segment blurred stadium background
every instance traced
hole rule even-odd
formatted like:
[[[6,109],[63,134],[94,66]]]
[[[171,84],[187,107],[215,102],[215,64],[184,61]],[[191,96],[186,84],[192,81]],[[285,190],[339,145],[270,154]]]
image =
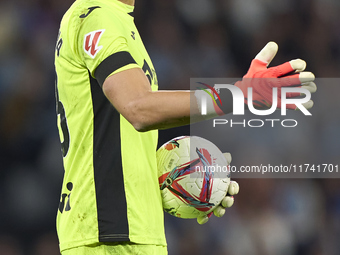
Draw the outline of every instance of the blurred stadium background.
[[[54,88],[54,48],[61,16],[74,1],[38,0],[1,0],[0,8],[0,171],[0,255],[50,255],[59,254],[55,226],[55,217],[59,200],[63,172],[58,134],[56,126]],[[298,57],[307,61],[309,70],[313,71],[317,77],[339,77],[340,65],[340,2],[336,0],[171,0],[164,1],[149,0],[136,0],[135,21],[156,68],[161,89],[189,89],[190,77],[241,77],[247,71],[250,61],[269,40],[275,40],[281,48],[273,64],[279,64]],[[331,255],[340,254],[340,179],[239,179],[241,190],[233,207],[224,218],[211,220],[209,224],[200,227],[195,221],[182,220],[166,215],[166,231],[170,255],[206,254],[221,255],[269,255],[274,254]],[[308,135],[316,147],[320,148],[314,156],[326,160],[340,157],[340,141],[339,136],[340,118],[333,118],[332,122],[322,121],[325,115],[333,115],[339,110],[315,106],[312,112],[322,119],[313,118],[315,124],[308,126]],[[314,98],[321,104],[326,101],[329,106],[337,106],[339,91],[320,88]],[[160,132],[160,144],[178,135],[189,134],[189,127]],[[264,150],[271,141],[271,136],[262,135],[260,150]],[[233,150],[241,151],[243,143],[232,143]]]

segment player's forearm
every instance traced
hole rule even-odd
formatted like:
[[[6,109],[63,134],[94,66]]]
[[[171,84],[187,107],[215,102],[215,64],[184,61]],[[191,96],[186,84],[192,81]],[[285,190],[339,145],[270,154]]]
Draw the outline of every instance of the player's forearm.
[[[109,77],[105,81],[103,85],[103,91],[105,95],[120,114],[126,118],[138,131],[146,131],[154,129],[165,129],[185,125],[217,116],[217,113],[213,116],[207,115],[202,116],[199,111],[196,96],[190,91],[152,91],[149,81],[142,70],[138,68],[135,68],[120,72]]]
[[[199,112],[196,99],[192,91],[154,91],[156,92],[149,91],[142,97],[130,102],[128,106],[130,115],[129,118],[133,126],[139,131],[146,131],[156,129],[164,129],[186,125],[209,118],[206,116],[202,116]]]

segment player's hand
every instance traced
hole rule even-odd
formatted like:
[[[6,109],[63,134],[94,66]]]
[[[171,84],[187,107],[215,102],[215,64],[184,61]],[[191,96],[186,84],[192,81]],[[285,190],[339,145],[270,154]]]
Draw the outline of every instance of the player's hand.
[[[316,90],[316,86],[314,82],[315,78],[313,73],[304,71],[306,67],[306,62],[300,59],[296,59],[274,67],[266,68],[268,66],[275,56],[278,50],[278,45],[274,42],[269,42],[253,60],[247,73],[242,80],[234,84],[241,89],[245,97],[245,103],[247,103],[248,94],[248,88],[252,86],[253,94],[252,100],[255,108],[261,109],[270,108],[272,104],[272,88],[277,87],[278,89],[278,103],[277,107],[281,109],[281,87],[301,87],[308,90],[313,94]],[[301,96],[301,93],[287,93],[287,98],[292,98]],[[310,100],[302,105],[307,109],[311,108],[314,101]],[[287,108],[295,110],[296,106],[293,104],[287,106]]]
[[[222,217],[225,213],[225,209],[230,207],[233,205],[234,201],[234,195],[238,194],[239,190],[239,186],[237,182],[233,181],[230,181],[230,183],[228,187],[227,194],[222,200],[220,204],[210,213],[206,215],[201,216],[197,218],[197,222],[200,224],[204,224],[208,221],[212,214],[213,214],[218,217]],[[232,158],[230,153],[223,153],[227,160],[228,164],[228,166],[231,162]]]

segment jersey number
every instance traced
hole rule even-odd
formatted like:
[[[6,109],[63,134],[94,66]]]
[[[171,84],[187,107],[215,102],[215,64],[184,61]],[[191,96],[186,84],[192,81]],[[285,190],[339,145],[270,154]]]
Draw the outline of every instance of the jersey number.
[[[56,110],[58,118],[58,122],[60,122],[60,126],[62,131],[63,137],[63,142],[61,142],[61,146],[63,158],[64,157],[67,155],[69,149],[70,141],[70,136],[68,127],[67,122],[65,110],[63,105],[61,101],[59,101],[59,98],[57,86],[57,82],[58,80],[56,75],[56,83],[55,87],[56,99]]]

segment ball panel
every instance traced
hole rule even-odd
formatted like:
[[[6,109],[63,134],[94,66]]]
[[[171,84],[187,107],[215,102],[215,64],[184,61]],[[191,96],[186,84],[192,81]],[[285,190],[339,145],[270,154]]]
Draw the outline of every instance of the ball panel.
[[[230,180],[230,174],[227,161],[220,150],[211,142],[205,139],[195,136],[182,136],[171,140],[159,148],[157,152],[157,156],[159,183],[163,201],[163,207],[165,211],[177,217],[184,218],[196,218],[212,211],[221,201],[225,197]]]

